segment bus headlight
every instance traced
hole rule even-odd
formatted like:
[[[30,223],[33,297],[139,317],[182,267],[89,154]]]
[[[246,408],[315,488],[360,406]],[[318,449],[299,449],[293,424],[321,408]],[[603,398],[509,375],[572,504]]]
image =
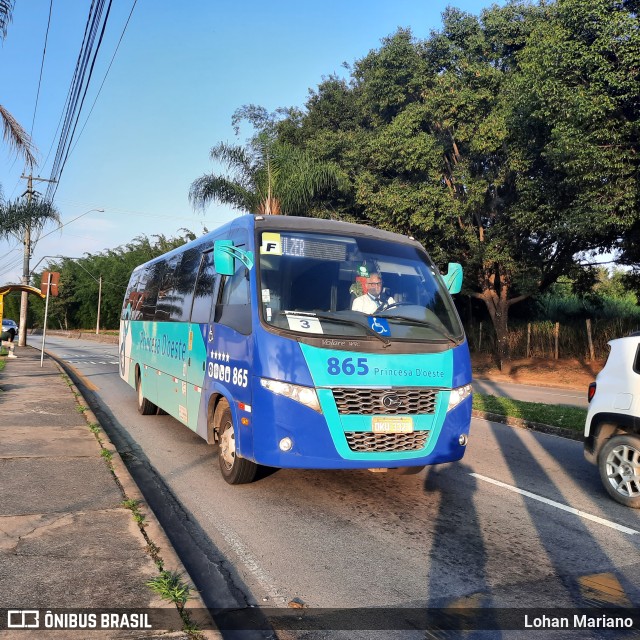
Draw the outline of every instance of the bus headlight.
[[[292,399],[318,412],[322,412],[320,406],[315,389],[308,387],[269,379],[261,378],[260,380],[261,386],[273,393]]]
[[[464,400],[472,394],[472,388],[471,383],[451,390],[449,398],[448,411],[454,408],[460,404]]]

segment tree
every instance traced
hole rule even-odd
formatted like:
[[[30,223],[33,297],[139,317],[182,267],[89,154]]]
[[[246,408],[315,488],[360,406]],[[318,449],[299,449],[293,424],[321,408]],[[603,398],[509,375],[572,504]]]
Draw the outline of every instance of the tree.
[[[0,117],[3,127],[3,137],[10,150],[22,156],[29,167],[33,167],[36,163],[35,155],[35,148],[30,137],[8,110],[0,104]],[[0,0],[0,41],[5,39],[8,25],[11,21],[14,4],[14,0]]]
[[[50,222],[59,223],[60,219],[59,213],[51,203],[34,200],[30,203],[17,200],[13,202],[8,202],[0,205],[0,239],[6,239],[13,235],[22,238],[26,230],[30,229],[31,233],[36,233],[42,230]]]
[[[212,148],[210,154],[211,159],[227,166],[228,175],[206,174],[194,181],[190,189],[189,198],[195,208],[204,208],[212,202],[228,204],[237,209],[252,213],[265,214],[306,215],[310,203],[317,194],[329,190],[339,184],[340,176],[336,166],[329,162],[319,162],[307,151],[278,139],[274,133],[275,116],[267,114],[264,109],[250,105],[243,108],[237,112],[234,121],[237,125],[239,113],[247,114],[258,130],[245,147],[220,142]]]
[[[562,274],[575,273],[585,252],[604,252],[614,247],[638,218],[639,186],[637,71],[640,66],[640,37],[633,3],[610,0],[561,0],[537,5],[517,1],[487,9],[478,17],[450,8],[443,15],[443,29],[418,43],[406,29],[384,40],[381,48],[355,63],[350,82],[328,79],[311,95],[304,114],[290,119],[285,139],[309,149],[325,161],[335,161],[349,178],[350,186],[342,195],[342,214],[417,237],[440,264],[455,258],[466,266],[465,290],[485,303],[498,337],[498,359],[503,368],[509,368],[508,317],[511,306],[551,286]]]

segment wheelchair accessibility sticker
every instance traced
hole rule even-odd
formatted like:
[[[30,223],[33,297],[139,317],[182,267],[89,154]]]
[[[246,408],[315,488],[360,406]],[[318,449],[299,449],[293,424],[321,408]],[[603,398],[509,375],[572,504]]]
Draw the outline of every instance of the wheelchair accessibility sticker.
[[[386,319],[369,316],[368,319],[368,323],[371,329],[372,329],[377,333],[383,336],[389,336],[390,332],[389,325]]]

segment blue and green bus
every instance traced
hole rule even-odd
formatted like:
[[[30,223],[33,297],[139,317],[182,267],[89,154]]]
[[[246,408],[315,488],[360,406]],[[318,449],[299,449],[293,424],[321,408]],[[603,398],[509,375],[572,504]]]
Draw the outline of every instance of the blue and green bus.
[[[418,471],[427,465],[458,460],[465,454],[471,415],[471,368],[467,340],[450,294],[460,291],[463,268],[453,262],[442,276],[421,245],[412,238],[362,225],[303,217],[246,215],[133,270],[122,308],[119,345],[121,377],[136,389],[138,410],[142,415],[165,411],[217,447],[220,469],[228,484],[252,482],[259,465],[278,468],[351,469]]]

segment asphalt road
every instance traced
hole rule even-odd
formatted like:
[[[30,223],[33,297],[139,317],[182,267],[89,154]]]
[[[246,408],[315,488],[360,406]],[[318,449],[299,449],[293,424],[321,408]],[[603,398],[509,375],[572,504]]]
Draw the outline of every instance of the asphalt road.
[[[131,471],[210,608],[231,608],[249,605],[284,608],[295,599],[312,608],[389,608],[391,617],[398,607],[441,607],[457,605],[473,608],[627,606],[640,604],[640,513],[609,500],[594,468],[584,460],[581,443],[474,419],[467,454],[461,462],[433,467],[411,477],[356,471],[275,471],[248,485],[232,487],[224,482],[218,470],[215,450],[170,416],[139,416],[133,391],[117,374],[116,346],[55,337],[47,340],[47,348],[74,371],[83,392]],[[576,638],[623,637],[584,630],[579,633],[552,632],[543,637]],[[340,637],[401,637],[389,631],[346,632]],[[328,632],[294,634],[279,632],[280,637],[329,637]],[[485,637],[525,637],[526,632],[502,632]],[[458,637],[445,635],[415,637]]]

